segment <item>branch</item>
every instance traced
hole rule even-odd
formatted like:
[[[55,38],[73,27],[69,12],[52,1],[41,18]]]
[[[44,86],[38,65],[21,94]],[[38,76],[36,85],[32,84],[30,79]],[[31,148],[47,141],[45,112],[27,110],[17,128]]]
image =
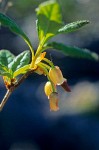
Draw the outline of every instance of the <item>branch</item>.
[[[0,105],[0,110],[1,112],[3,108],[9,97],[12,93],[14,91],[8,90],[7,91]]]
[[[29,71],[21,77],[18,81],[18,82],[15,83],[14,88],[16,89],[28,76],[34,72],[34,70],[31,70]]]
[[[34,70],[31,70],[29,71],[25,74],[13,85],[8,89],[2,101],[1,102],[0,106],[0,110],[1,112],[3,108],[8,99],[12,93],[19,85],[23,83],[23,82],[28,76],[34,72]]]

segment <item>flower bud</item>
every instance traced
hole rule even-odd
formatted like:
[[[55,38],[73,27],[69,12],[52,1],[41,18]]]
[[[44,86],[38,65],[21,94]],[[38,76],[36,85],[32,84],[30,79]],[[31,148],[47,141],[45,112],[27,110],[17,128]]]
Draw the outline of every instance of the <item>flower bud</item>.
[[[50,94],[48,98],[49,98],[50,109],[51,111],[55,111],[59,110],[58,103],[59,99],[58,98],[58,93],[56,92],[54,92]]]
[[[51,80],[52,80],[55,85],[60,85],[67,79],[64,78],[60,69],[58,66],[55,66],[55,68],[51,68],[49,71],[49,76]]]
[[[45,85],[44,90],[46,95],[49,96],[53,91],[52,86],[50,81],[48,81]]]
[[[40,54],[39,57],[38,56],[35,62],[35,64],[37,64],[43,60],[46,54],[46,52],[44,52]]]
[[[4,83],[7,89],[9,89],[9,88],[11,85],[11,81],[7,76],[3,76]]]
[[[36,71],[35,69],[35,73],[39,74],[40,75],[44,74],[44,72],[40,67],[37,67]]]

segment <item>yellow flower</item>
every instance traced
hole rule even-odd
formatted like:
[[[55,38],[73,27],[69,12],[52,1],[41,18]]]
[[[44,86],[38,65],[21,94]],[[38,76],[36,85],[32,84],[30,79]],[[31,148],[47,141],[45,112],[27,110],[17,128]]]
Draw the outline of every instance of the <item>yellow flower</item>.
[[[58,98],[58,93],[56,92],[54,92],[50,94],[48,98],[49,98],[49,103],[51,112],[52,111],[58,111],[59,110],[58,103],[59,99]]]
[[[44,88],[45,93],[48,98],[49,102],[50,108],[51,111],[55,111],[59,110],[58,102],[59,100],[57,91],[56,86],[56,85],[60,85],[68,92],[70,92],[70,89],[67,83],[67,79],[64,78],[62,73],[59,67],[58,66],[54,66],[52,62],[46,58],[45,59],[46,52],[41,53],[40,55],[36,55],[36,57],[34,57],[34,61],[32,62],[30,68],[31,66],[31,69],[35,70],[33,71],[40,75],[46,75],[49,80],[45,85]],[[42,61],[44,62],[41,62]]]
[[[50,108],[51,111],[55,111],[59,110],[58,103],[58,93],[56,92],[53,92],[53,90],[52,85],[50,81],[48,81],[45,85],[44,90],[46,95],[48,96]],[[56,87],[54,84],[54,90],[56,91]]]
[[[49,76],[52,81],[55,85],[60,85],[68,92],[72,91],[70,89],[70,88],[67,83],[67,79],[64,78],[60,69],[58,66],[54,66],[56,67],[50,69],[49,72]]]
[[[49,72],[49,76],[52,81],[55,85],[60,85],[67,79],[64,78],[60,69],[58,66],[54,66],[56,67],[50,69]]]

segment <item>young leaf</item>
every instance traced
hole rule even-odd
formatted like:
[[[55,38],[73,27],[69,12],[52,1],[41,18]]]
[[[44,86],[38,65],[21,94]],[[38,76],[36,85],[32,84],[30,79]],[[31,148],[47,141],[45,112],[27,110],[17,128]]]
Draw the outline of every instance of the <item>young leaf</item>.
[[[14,78],[21,74],[25,74],[29,69],[30,68],[30,64],[29,64],[27,65],[26,65],[22,67],[15,71],[13,76]]]
[[[11,73],[10,75],[8,68],[1,64],[0,65],[0,76],[6,76],[11,77]]]
[[[0,21],[1,25],[2,25],[9,28],[11,31],[17,34],[23,38],[30,48],[32,53],[33,53],[33,50],[32,45],[29,39],[26,35],[14,21],[7,16],[1,13],[0,14]]]
[[[14,60],[10,63],[8,67],[14,72],[20,68],[28,64],[29,64],[30,60],[30,52],[29,51],[25,51],[23,52],[14,58]]]
[[[9,51],[7,50],[0,50],[0,64],[4,66],[8,67],[8,66],[13,60],[15,56]]]
[[[39,6],[36,10],[38,19],[37,23],[37,27],[39,39],[41,42],[43,39],[43,44],[50,38],[56,34],[59,29],[63,26],[62,19],[62,18],[59,5],[55,0],[50,0],[52,1],[48,1],[41,4]]]
[[[64,26],[58,30],[57,34],[64,33],[72,32],[77,30],[89,23],[89,21],[87,20],[80,20],[82,21],[78,21],[70,23]]]
[[[66,55],[72,57],[81,58],[90,59],[94,60],[99,61],[99,55],[95,53],[90,51],[90,50],[78,48],[79,47],[72,47],[64,45],[64,44],[53,42],[54,43],[50,43],[47,45],[45,46],[49,46],[49,47],[64,53]]]

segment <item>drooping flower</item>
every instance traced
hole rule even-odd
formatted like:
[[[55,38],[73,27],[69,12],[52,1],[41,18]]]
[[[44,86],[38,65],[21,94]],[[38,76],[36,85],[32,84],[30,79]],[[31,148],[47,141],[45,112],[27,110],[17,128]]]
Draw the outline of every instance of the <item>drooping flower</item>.
[[[54,66],[56,67],[50,69],[49,72],[49,76],[52,81],[55,85],[60,85],[68,92],[70,92],[71,91],[67,83],[67,79],[64,78],[60,69],[58,66]]]
[[[49,76],[51,80],[52,80],[55,85],[60,85],[67,79],[63,78],[63,77],[62,73],[59,67],[57,66],[53,67],[55,68],[50,68],[49,72]]]
[[[53,111],[58,111],[59,109],[58,104],[59,98],[58,97],[58,93],[56,92],[54,92],[50,94],[49,97],[50,110]]]
[[[44,91],[45,91],[46,96],[48,96],[49,104],[50,105],[50,109],[51,111],[56,111],[59,110],[59,107],[58,107],[58,101],[60,101],[58,100],[58,93],[56,91],[58,91],[56,90],[56,86],[55,85],[53,85],[54,87],[52,87],[52,85],[50,81],[49,81],[45,84]],[[53,88],[54,88],[54,91],[53,91]],[[54,92],[55,91],[55,92]]]

